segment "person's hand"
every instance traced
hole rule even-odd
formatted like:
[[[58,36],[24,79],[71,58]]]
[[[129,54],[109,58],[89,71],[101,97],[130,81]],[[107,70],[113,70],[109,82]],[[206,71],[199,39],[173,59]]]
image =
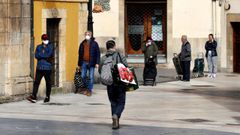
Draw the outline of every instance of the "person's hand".
[[[80,71],[81,69],[81,67],[79,65],[77,68],[77,71]]]
[[[99,68],[99,64],[96,64],[95,67],[98,68]]]
[[[146,45],[147,46],[151,45],[151,42],[147,42]]]

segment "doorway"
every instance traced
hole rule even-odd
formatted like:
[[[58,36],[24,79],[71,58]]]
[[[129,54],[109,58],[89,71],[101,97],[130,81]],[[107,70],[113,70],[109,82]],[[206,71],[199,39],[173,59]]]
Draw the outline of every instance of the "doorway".
[[[47,19],[47,35],[49,36],[49,40],[52,45],[53,45],[54,49],[54,57],[52,73],[51,77],[52,83],[52,87],[58,87],[59,85],[59,24],[61,19],[59,18],[51,18]]]
[[[166,45],[167,37],[166,30],[167,26],[166,21],[166,1],[132,1],[130,0],[126,1],[126,24],[125,28],[126,30],[125,39],[126,47],[125,45],[127,55],[142,54],[141,48],[142,42],[146,40],[148,36],[149,37],[153,37],[152,38],[157,45],[159,49],[159,50],[158,54],[162,54],[162,55],[166,56],[166,49],[167,51]]]
[[[233,72],[238,73],[240,73],[240,22],[234,22],[232,23],[233,31]]]

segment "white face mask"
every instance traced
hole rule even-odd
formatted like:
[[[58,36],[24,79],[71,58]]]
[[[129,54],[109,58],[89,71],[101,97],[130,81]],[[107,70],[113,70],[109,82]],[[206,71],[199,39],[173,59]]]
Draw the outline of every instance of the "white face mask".
[[[85,38],[87,39],[85,40],[90,40],[91,37],[88,35],[87,34]]]
[[[49,42],[49,40],[43,40],[43,42],[42,40],[43,44],[47,45]]]

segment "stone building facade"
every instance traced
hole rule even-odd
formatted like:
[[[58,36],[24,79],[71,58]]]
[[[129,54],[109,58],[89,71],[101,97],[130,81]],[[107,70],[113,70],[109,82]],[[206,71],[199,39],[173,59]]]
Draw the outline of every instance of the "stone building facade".
[[[6,96],[24,94],[30,90],[32,86],[32,79],[30,76],[30,47],[31,43],[30,41],[31,37],[30,26],[31,19],[30,14],[30,0],[1,0],[0,5],[0,63],[0,96]]]
[[[88,0],[44,0],[46,1],[38,0],[34,0],[34,43],[35,47],[41,43],[41,35],[44,33],[48,34],[50,41],[54,46],[55,55],[55,59],[53,68],[52,73],[52,86],[56,88],[57,91],[61,90],[65,90],[69,91],[73,90],[73,80],[75,71],[77,66],[78,54],[78,48],[80,43],[85,37],[85,33],[87,30],[88,4]],[[42,80],[42,84],[40,86],[40,93],[44,94],[45,86],[45,80]],[[34,68],[31,70],[34,71],[35,70],[36,60],[34,62]]]
[[[94,13],[94,31],[96,39],[99,41],[103,49],[106,40],[113,38],[117,41],[119,49],[125,53],[130,63],[134,63],[136,64],[143,63],[143,55],[140,49],[141,42],[146,39],[147,36],[152,36],[159,46],[159,51],[158,58],[160,67],[173,68],[172,58],[174,53],[180,52],[181,42],[181,35],[187,35],[192,47],[192,57],[193,59],[197,58],[199,53],[205,53],[204,45],[208,38],[208,34],[213,33],[218,43],[218,67],[219,71],[223,71],[240,73],[239,69],[240,67],[240,52],[235,50],[239,50],[239,27],[239,18],[240,10],[238,6],[240,2],[239,0],[203,0],[199,1],[187,0],[110,0],[110,10],[98,13]],[[192,69],[193,67],[193,61],[192,63]]]
[[[16,95],[22,95],[32,91],[33,80],[37,61],[34,57],[34,52],[37,45],[41,43],[41,35],[45,33],[49,35],[50,40],[53,44],[55,49],[55,59],[52,78],[53,81],[52,86],[57,88],[57,90],[72,90],[74,73],[77,65],[78,49],[79,44],[84,38],[84,33],[87,29],[87,23],[88,11],[87,6],[88,0],[1,0],[0,3],[0,77],[0,98]],[[44,96],[45,90],[45,80],[42,78],[39,94]]]

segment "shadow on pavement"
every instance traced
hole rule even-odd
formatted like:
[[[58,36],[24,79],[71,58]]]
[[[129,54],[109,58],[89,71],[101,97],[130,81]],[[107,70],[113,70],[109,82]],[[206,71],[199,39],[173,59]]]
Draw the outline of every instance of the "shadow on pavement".
[[[177,91],[176,92],[192,94],[196,94],[202,96],[208,100],[211,100],[213,102],[231,110],[236,112],[240,112],[240,106],[239,108],[240,100],[240,90],[235,89],[231,90],[223,90],[211,88],[207,89],[196,88],[192,87],[192,88],[187,90]]]
[[[120,130],[112,130],[109,124],[84,123],[78,122],[66,122],[58,121],[38,120],[20,119],[0,118],[0,134],[3,135],[239,135],[235,133],[234,133],[214,131],[201,129],[195,129],[177,128],[173,128],[155,127],[147,126],[127,125],[123,125]]]

